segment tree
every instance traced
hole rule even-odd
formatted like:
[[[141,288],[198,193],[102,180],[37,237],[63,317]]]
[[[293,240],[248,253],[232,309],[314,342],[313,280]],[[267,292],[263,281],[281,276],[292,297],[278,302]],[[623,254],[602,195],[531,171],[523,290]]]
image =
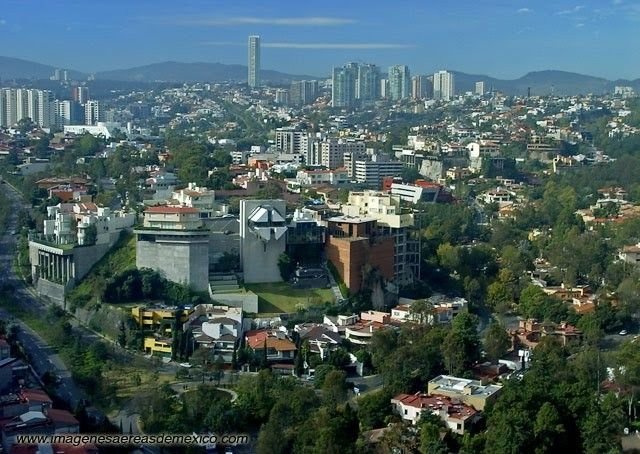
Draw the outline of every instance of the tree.
[[[295,269],[295,264],[291,259],[291,258],[287,253],[283,252],[278,258],[277,265],[279,269],[281,277],[282,277],[283,281],[288,281],[292,274]]]
[[[451,328],[444,340],[443,347],[443,354],[450,373],[455,374],[461,373],[470,368],[480,358],[480,342],[477,331],[477,317],[467,312],[462,312],[454,318]]]
[[[442,441],[440,435],[441,431],[446,430],[443,422],[438,416],[434,415],[429,411],[424,410],[421,414],[418,424],[420,432],[420,452],[427,454],[446,454],[450,452]]]
[[[556,439],[565,432],[558,410],[549,402],[544,402],[537,413],[534,425],[534,433],[537,443],[536,452],[551,452],[554,447]]]
[[[504,326],[497,321],[493,320],[487,330],[484,343],[485,350],[489,359],[495,364],[508,350],[511,346],[511,340]]]
[[[366,430],[383,427],[387,416],[391,413],[391,407],[390,400],[392,396],[388,391],[384,389],[364,395],[357,400],[358,417],[363,430]]]
[[[219,387],[221,379],[224,375],[224,360],[221,355],[218,355],[215,360],[213,366],[213,377],[217,382],[217,383]]]
[[[323,402],[330,408],[332,408],[346,400],[347,394],[346,374],[344,371],[336,370],[331,370],[325,376],[321,386]]]
[[[434,309],[433,304],[427,300],[422,299],[413,302],[409,308],[409,312],[412,319],[420,324],[425,324],[429,323],[431,317],[432,317]]]
[[[127,341],[126,334],[126,330],[124,322],[121,319],[118,325],[118,336],[117,341],[119,346],[123,348],[126,346]]]

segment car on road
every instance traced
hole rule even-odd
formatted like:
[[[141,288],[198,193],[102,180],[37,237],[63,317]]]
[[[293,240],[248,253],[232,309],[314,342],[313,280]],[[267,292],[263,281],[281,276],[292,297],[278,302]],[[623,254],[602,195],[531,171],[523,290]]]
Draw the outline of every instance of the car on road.
[[[626,330],[621,330],[618,334],[621,336],[626,336],[628,334]]]

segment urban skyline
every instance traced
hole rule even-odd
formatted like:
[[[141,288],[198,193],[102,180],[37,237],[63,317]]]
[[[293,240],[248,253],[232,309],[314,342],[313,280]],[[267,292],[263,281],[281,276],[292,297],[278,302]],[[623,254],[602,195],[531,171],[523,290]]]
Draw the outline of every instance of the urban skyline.
[[[27,3],[10,0],[10,7],[0,12],[0,38],[11,56],[44,62],[55,66],[92,71],[138,66],[167,60],[245,63],[247,58],[242,51],[248,34],[263,36],[263,60],[272,62],[264,67],[291,73],[320,75],[338,61],[367,60],[384,68],[402,61],[418,73],[431,73],[442,67],[468,72],[485,73],[501,78],[516,78],[532,70],[558,69],[614,79],[621,78],[634,79],[640,76],[640,65],[631,59],[622,62],[616,55],[637,53],[640,44],[636,28],[639,12],[636,4],[621,0],[601,2],[591,0],[579,3],[563,0],[552,5],[535,5],[524,0],[513,3],[495,2],[491,5],[463,1],[450,4],[427,5],[408,0],[372,11],[359,1],[346,4],[328,1],[320,14],[313,6],[296,4],[295,14],[280,15],[275,11],[288,11],[266,2],[250,7],[222,3],[214,12],[207,3],[192,0],[175,4],[143,1],[127,5],[127,18],[118,13],[122,0],[112,2],[114,8],[106,9],[90,4],[75,5],[64,1],[33,10]],[[44,30],[52,22],[61,23],[62,33],[53,34],[48,38],[50,45],[45,52],[39,33],[24,34],[24,30]],[[442,40],[439,46],[431,46],[435,38],[455,32],[456,40]],[[98,26],[85,18],[98,16],[101,20]],[[66,52],[69,41],[74,43],[74,52]],[[393,33],[380,34],[382,24]],[[394,14],[398,7],[412,14]]]

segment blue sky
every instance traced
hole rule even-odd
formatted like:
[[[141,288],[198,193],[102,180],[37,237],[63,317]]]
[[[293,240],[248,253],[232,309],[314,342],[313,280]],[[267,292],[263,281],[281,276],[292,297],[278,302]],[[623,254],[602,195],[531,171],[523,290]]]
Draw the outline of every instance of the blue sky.
[[[249,33],[262,36],[262,67],[300,74],[328,75],[331,67],[350,61],[372,62],[385,67],[392,64],[409,64],[412,73],[426,73],[441,69],[450,69],[505,78],[516,78],[532,70],[558,69],[611,78],[640,78],[640,0],[368,0],[323,0],[315,2],[283,0],[223,1],[207,0],[0,0],[0,55],[23,58],[57,66],[89,71],[124,68],[168,60],[192,62],[198,61],[246,64],[246,43]]]

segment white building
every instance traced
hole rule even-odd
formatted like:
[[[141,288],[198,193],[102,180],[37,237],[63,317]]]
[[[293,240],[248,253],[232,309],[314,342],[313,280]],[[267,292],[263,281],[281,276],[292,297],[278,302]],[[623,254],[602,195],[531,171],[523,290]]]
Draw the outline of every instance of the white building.
[[[64,125],[63,130],[65,134],[71,134],[80,135],[88,133],[94,136],[102,136],[106,139],[110,139],[116,132],[116,130],[122,130],[120,123],[99,122],[95,125]]]
[[[475,94],[479,96],[483,96],[485,93],[485,82],[483,81],[479,81],[475,83]]]
[[[422,202],[435,203],[440,193],[441,187],[439,184],[425,182],[420,185],[403,183],[392,183],[391,188],[391,194],[400,197],[401,200],[416,204]]]
[[[210,349],[211,353],[214,358],[221,356],[226,363],[231,363],[234,350],[245,331],[245,324],[243,318],[241,307],[236,307],[222,306],[210,304],[201,304],[194,307],[194,309],[183,326],[184,331],[191,329],[195,340],[201,347]]]
[[[215,201],[215,191],[205,188],[199,187],[194,183],[189,183],[187,187],[178,191],[174,191],[169,204],[193,208],[197,209],[201,219],[211,218],[228,214],[228,206]]]
[[[470,429],[472,425],[480,419],[479,412],[472,407],[450,398],[446,396],[416,393],[412,395],[406,394],[400,394],[391,399],[391,403],[395,411],[404,420],[416,425],[420,419],[422,412],[427,411],[439,417],[446,424],[449,429],[458,434],[463,434]]]
[[[397,161],[392,161],[388,156],[381,154],[374,154],[368,159],[359,159],[355,161],[354,170],[355,181],[359,183],[364,183],[372,186],[379,187],[385,177],[399,176],[402,172],[404,168],[403,162]]]
[[[36,124],[43,128],[49,128],[54,124],[55,118],[55,106],[52,93],[48,90],[26,89],[18,88],[20,89],[5,88],[0,91],[0,126],[10,127],[16,124],[21,120],[29,118]]]
[[[439,100],[448,101],[452,99],[454,95],[455,91],[455,87],[454,74],[445,70],[434,73],[433,78],[433,96],[435,100]]]
[[[85,114],[85,125],[98,125],[102,120],[102,114],[100,106],[100,102],[95,100],[89,100],[84,104]]]

